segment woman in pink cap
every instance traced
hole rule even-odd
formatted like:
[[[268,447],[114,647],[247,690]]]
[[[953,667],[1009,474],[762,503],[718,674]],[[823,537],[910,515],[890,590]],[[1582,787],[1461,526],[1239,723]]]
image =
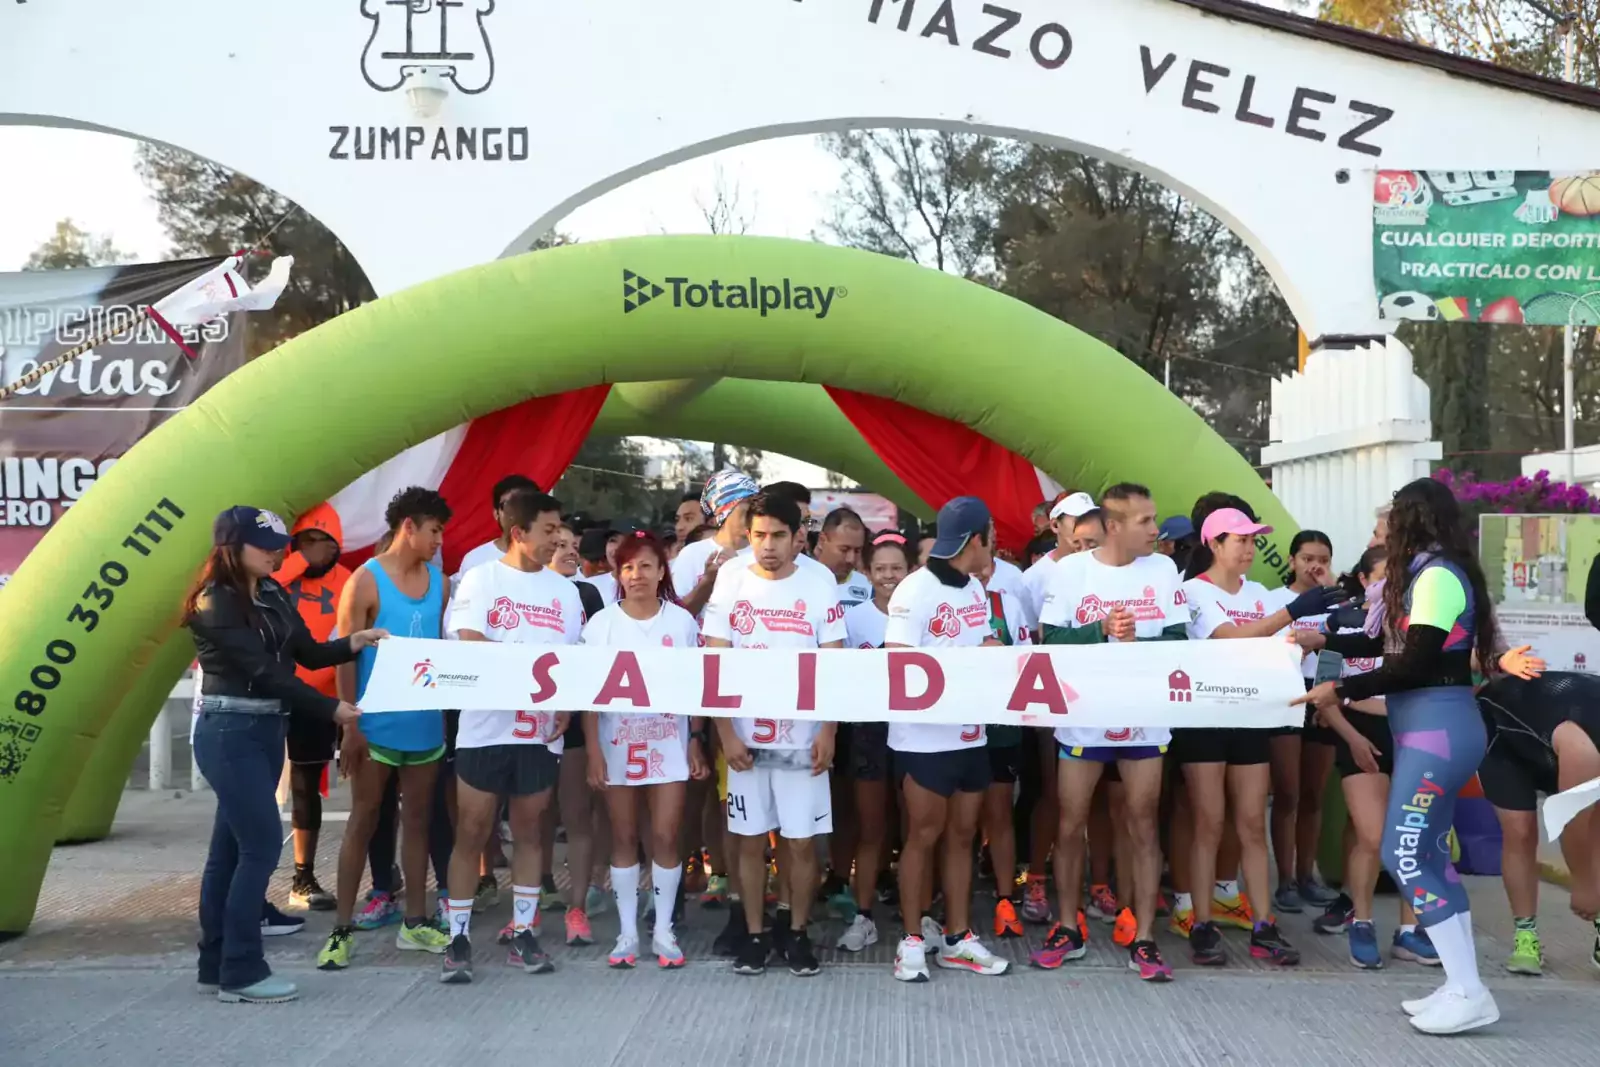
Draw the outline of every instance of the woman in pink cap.
[[[1193,816],[1193,839],[1189,882],[1200,890],[1194,894],[1190,948],[1196,964],[1221,965],[1225,960],[1217,923],[1212,920],[1212,886],[1217,876],[1217,858],[1226,810],[1232,809],[1240,845],[1246,898],[1265,906],[1272,900],[1268,869],[1267,801],[1270,790],[1270,730],[1245,728],[1192,728],[1173,731],[1173,755],[1183,767]],[[1338,588],[1313,588],[1281,608],[1270,607],[1274,599],[1264,586],[1245,577],[1255,560],[1255,537],[1273,531],[1239,508],[1225,507],[1192,517],[1202,536],[1190,560],[1183,589],[1190,609],[1189,640],[1269,637],[1288,628],[1294,619],[1326,613],[1345,596]],[[1251,916],[1251,956],[1283,965],[1298,964],[1300,955],[1280,934],[1270,914]]]

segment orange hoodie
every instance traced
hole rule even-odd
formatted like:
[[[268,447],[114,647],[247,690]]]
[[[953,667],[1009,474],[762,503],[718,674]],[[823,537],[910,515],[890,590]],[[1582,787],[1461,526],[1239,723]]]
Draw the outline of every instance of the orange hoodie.
[[[318,641],[327,641],[336,625],[338,603],[343,588],[352,575],[349,569],[336,563],[332,570],[318,578],[305,577],[307,562],[298,551],[287,554],[283,567],[272,576],[288,592],[313,638]],[[323,503],[305,514],[294,524],[293,533],[314,529],[324,532],[342,546],[342,528],[338,515],[329,504]],[[300,666],[296,673],[304,681],[326,695],[336,696],[335,667],[312,671]]]

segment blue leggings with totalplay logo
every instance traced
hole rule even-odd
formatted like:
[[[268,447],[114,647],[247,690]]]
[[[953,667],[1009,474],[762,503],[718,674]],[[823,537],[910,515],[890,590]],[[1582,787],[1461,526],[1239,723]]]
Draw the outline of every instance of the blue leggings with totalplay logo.
[[[1486,750],[1486,731],[1470,686],[1426,688],[1387,695],[1389,721],[1395,745],[1393,774],[1381,853],[1382,862],[1423,926],[1432,926],[1470,909],[1464,886],[1450,860],[1449,838],[1457,794],[1476,772]]]

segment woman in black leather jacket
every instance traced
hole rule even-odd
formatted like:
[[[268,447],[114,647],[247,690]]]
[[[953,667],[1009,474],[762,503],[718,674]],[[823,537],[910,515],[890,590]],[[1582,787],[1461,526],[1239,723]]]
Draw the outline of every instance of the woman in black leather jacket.
[[[184,623],[194,636],[203,677],[193,744],[195,762],[216,793],[217,811],[200,893],[199,983],[218,988],[219,999],[231,1002],[280,1002],[297,997],[295,984],[273,976],[263,956],[260,928],[263,898],[281,852],[281,822],[274,795],[283,766],[288,715],[314,715],[342,724],[358,719],[359,709],[321,694],[295,676],[296,663],[314,669],[344,664],[386,634],[375,629],[325,643],[314,642],[286,592],[269,577],[290,539],[282,519],[270,512],[239,505],[219,514],[214,524],[214,546],[200,579],[185,602]]]

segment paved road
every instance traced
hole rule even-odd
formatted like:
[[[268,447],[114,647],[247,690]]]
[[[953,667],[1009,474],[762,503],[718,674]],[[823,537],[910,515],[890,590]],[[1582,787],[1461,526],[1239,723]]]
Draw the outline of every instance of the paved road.
[[[1544,979],[1513,979],[1498,967],[1509,948],[1509,917],[1496,880],[1472,880],[1482,964],[1504,1016],[1492,1031],[1443,1044],[1410,1031],[1396,1005],[1433,987],[1438,973],[1398,962],[1377,974],[1353,971],[1344,957],[1344,940],[1313,935],[1307,916],[1285,918],[1285,929],[1307,955],[1297,973],[1269,972],[1249,958],[1241,934],[1229,934],[1230,966],[1201,972],[1186,964],[1177,939],[1162,938],[1179,980],[1165,988],[1140,985],[1100,928],[1087,959],[1052,974],[1022,967],[1028,944],[1006,947],[1020,966],[995,979],[936,971],[930,985],[907,987],[890,979],[888,943],[852,960],[825,953],[823,975],[806,981],[775,970],[762,979],[738,978],[706,952],[724,914],[692,907],[683,941],[692,963],[682,972],[611,972],[603,964],[615,917],[595,918],[600,945],[582,949],[553,948],[558,974],[541,978],[502,968],[487,945],[472,987],[441,987],[435,958],[398,953],[385,933],[360,934],[355,967],[341,975],[316,972],[312,960],[330,919],[316,914],[303,934],[269,941],[274,968],[300,982],[305,996],[295,1005],[225,1006],[193,992],[192,915],[211,799],[129,792],[112,839],[56,852],[34,930],[0,949],[0,1063],[23,1065],[111,1064],[115,1067],[316,1067],[323,1064],[435,1065],[502,1054],[575,1065],[832,1065],[1167,1064],[1487,1065],[1520,1062],[1575,1065],[1594,1062],[1600,1041],[1600,976],[1588,962],[1590,930],[1567,913],[1564,892],[1546,887],[1541,926],[1551,963]],[[331,872],[339,824],[333,823],[319,866]],[[506,904],[476,924],[484,934],[503,923]],[[1391,929],[1393,902],[1379,900],[1380,927]],[[287,859],[272,892],[281,900],[289,876]]]

